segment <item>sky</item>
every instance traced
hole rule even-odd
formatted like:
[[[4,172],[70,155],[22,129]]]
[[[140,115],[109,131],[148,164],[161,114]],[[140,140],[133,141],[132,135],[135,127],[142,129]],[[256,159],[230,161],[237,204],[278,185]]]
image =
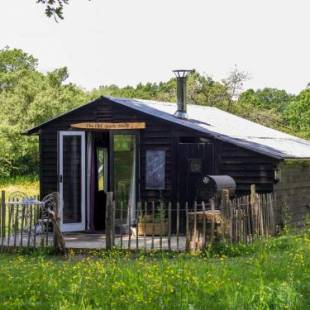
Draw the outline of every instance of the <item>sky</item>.
[[[39,59],[39,69],[44,72],[63,66],[68,66],[71,81],[86,89],[91,89],[102,85],[115,84],[120,86],[135,85],[140,82],[154,82],[165,81],[172,77],[172,70],[181,68],[195,69],[218,80],[225,78],[236,64],[240,70],[248,72],[251,78],[243,87],[248,88],[276,87],[296,94],[310,82],[310,42],[309,38],[310,22],[310,0],[304,0],[90,0],[70,0],[70,4],[64,8],[64,20],[57,23],[44,15],[44,7],[33,0],[0,0],[0,49],[6,46],[22,49]]]

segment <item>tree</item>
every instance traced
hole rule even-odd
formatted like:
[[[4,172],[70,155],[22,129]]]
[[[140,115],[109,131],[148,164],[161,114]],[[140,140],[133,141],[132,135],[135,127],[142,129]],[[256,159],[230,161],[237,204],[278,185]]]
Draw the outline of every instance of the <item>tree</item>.
[[[244,84],[244,82],[248,80],[249,78],[249,74],[245,71],[240,71],[237,66],[235,66],[227,78],[223,80],[223,83],[226,87],[229,94],[228,103],[228,110],[231,110],[233,102],[237,100],[243,88]]]
[[[176,78],[172,78],[166,82],[154,83],[139,83],[136,87],[128,86],[121,88],[114,85],[106,86],[102,86],[96,89],[91,92],[91,97],[95,98],[101,95],[105,95],[119,97],[150,99],[162,101],[175,102],[176,100]],[[189,102],[194,104],[216,106],[226,108],[229,97],[226,87],[222,83],[214,81],[212,78],[205,76],[194,70],[188,77],[187,86],[187,98]]]
[[[310,89],[306,89],[302,91],[289,103],[284,112],[284,116],[292,130],[299,132],[302,136],[310,138]]]
[[[34,71],[37,66],[38,62],[33,56],[27,54],[20,49],[10,49],[9,47],[5,47],[5,48],[0,50],[0,73],[3,73],[14,72],[18,70],[30,70]]]
[[[69,0],[37,0],[37,3],[40,3],[44,5],[45,7],[45,13],[47,16],[48,17],[54,17],[55,20],[61,19],[65,18],[63,16],[63,6],[69,3]]]
[[[285,90],[281,90],[273,88],[263,88],[265,89],[252,90],[254,89],[249,89],[240,94],[238,101],[235,102],[231,111],[236,114],[262,124],[266,126],[285,131],[292,133],[292,129],[288,124],[287,120],[284,116],[284,111],[290,102],[293,97],[292,95],[288,94]]]
[[[0,175],[12,176],[18,174],[29,174],[37,171],[38,163],[38,148],[37,137],[26,137],[20,134],[30,128],[102,95],[121,97],[149,99],[176,102],[176,79],[172,78],[166,82],[154,83],[140,83],[134,86],[119,87],[115,85],[102,86],[90,92],[86,92],[72,83],[66,83],[69,73],[66,67],[56,69],[45,74],[38,71],[38,60],[21,50],[7,48],[0,50]],[[271,127],[286,131],[306,137],[310,137],[310,89],[305,89],[297,96],[288,95],[285,91],[272,88],[266,88],[259,90],[250,89],[240,94],[239,98],[231,104],[232,94],[239,90],[238,79],[231,79],[231,83],[213,80],[212,78],[195,71],[188,76],[187,93],[189,102],[194,104],[214,106]]]
[[[225,86],[223,83],[215,81],[210,77],[199,74],[197,71],[193,71],[188,79],[188,89],[187,94],[188,92],[189,101],[195,104],[213,106],[219,107],[225,109],[229,96],[229,95]]]
[[[14,87],[17,82],[24,73],[34,71],[36,68],[38,63],[36,59],[32,56],[25,53],[19,49],[9,49],[9,47],[4,48],[0,50],[0,92]]]
[[[28,129],[41,123],[59,114],[74,108],[84,103],[88,100],[88,95],[82,90],[73,84],[64,84],[68,74],[67,68],[60,68],[45,74],[43,74],[37,70],[37,60],[30,55],[20,50],[6,48],[0,51],[0,147],[0,176],[10,176],[16,174],[27,174],[37,171],[38,163],[38,145],[36,137],[26,137],[20,134]]]
[[[60,19],[64,19],[63,12],[63,10],[64,6],[69,4],[69,0],[37,0],[37,3],[39,3],[45,6],[45,13],[47,17],[54,17],[55,21],[57,21]],[[92,0],[88,0],[90,1]]]
[[[292,95],[288,94],[285,90],[281,90],[273,88],[265,88],[263,89],[259,89],[255,91],[253,89],[249,89],[244,92],[240,94],[239,101],[238,99],[239,104],[246,104],[262,109],[266,109],[268,110],[273,109],[279,112],[283,112],[293,97]]]

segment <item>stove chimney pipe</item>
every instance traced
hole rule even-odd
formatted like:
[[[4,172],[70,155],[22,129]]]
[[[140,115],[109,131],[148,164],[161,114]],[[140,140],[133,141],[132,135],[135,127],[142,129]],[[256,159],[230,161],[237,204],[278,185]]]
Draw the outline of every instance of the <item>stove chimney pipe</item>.
[[[177,70],[173,70],[177,80],[177,110],[174,115],[179,118],[182,119],[187,119],[187,115],[186,96],[186,86],[187,78],[188,74],[192,72],[192,70],[188,70],[181,69]]]

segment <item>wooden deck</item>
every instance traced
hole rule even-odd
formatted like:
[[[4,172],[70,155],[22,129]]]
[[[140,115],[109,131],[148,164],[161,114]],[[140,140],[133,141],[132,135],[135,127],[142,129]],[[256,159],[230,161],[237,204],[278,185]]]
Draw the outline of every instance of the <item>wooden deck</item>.
[[[83,249],[106,249],[106,236],[103,234],[72,233],[65,233],[64,237],[66,245],[66,248]],[[152,246],[152,237],[146,236],[147,237],[139,236],[138,239],[138,248],[142,250],[144,249],[149,250],[153,248],[158,250],[160,249],[165,250],[169,250],[168,243],[168,237],[163,236],[161,241],[159,236],[154,237],[154,246]],[[185,236],[179,236],[179,246],[177,246],[177,239],[174,235],[171,238],[171,249],[177,251],[175,250],[185,251],[186,240]],[[123,235],[122,237],[118,236],[115,236],[115,248],[129,249],[129,235]],[[130,249],[134,250],[137,249],[137,239],[135,236],[131,236]]]
[[[161,238],[155,235],[153,243],[151,235],[146,237],[140,236],[137,239],[136,236],[131,236],[130,245],[129,244],[129,235],[117,236],[115,238],[115,248],[137,250],[137,240],[138,240],[138,249],[143,250],[149,250],[153,249],[158,250],[169,250],[168,241],[168,237],[164,236]],[[77,249],[106,249],[106,235],[102,233],[63,233],[66,248]],[[4,238],[3,246],[8,247],[28,247],[53,246],[53,234],[36,235],[35,238],[33,234],[30,239],[28,233],[21,234]],[[177,242],[177,236],[171,236],[171,250],[178,251],[176,250],[185,251],[186,240],[185,236],[179,236],[179,242]]]

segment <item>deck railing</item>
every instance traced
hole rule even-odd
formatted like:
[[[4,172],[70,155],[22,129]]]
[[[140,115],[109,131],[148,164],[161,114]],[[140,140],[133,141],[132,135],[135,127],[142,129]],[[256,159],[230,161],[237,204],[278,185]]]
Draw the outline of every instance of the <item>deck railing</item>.
[[[5,251],[18,248],[46,248],[53,247],[62,248],[59,245],[59,240],[56,238],[59,231],[56,226],[58,226],[56,213],[58,213],[58,197],[57,193],[48,196],[42,201],[39,200],[39,196],[27,196],[24,194],[19,192],[15,192],[7,196],[5,191],[1,191],[0,218],[0,251]]]
[[[201,250],[211,243],[219,241],[251,243],[257,237],[268,237],[276,233],[276,226],[274,212],[274,198],[272,194],[258,194],[254,191],[250,195],[229,199],[225,190],[220,197],[206,202],[202,201],[179,203],[150,201],[146,202],[138,202],[134,212],[130,212],[125,222],[119,222],[115,215],[123,212],[117,208],[112,193],[108,193],[106,211],[106,249],[116,248],[138,250],[165,250],[188,251]]]
[[[276,233],[276,227],[274,211],[274,196],[270,194],[257,194],[252,186],[252,194],[232,199],[228,198],[228,192],[223,191],[219,197],[206,201],[185,202],[153,201],[141,201],[136,204],[134,210],[126,207],[128,211],[124,217],[123,204],[113,200],[113,193],[107,193],[106,209],[105,224],[105,230],[101,240],[100,248],[107,249],[115,248],[133,250],[151,250],[190,251],[203,250],[208,244],[224,240],[231,243],[241,242],[248,243],[259,237],[268,237]],[[59,250],[64,251],[65,246],[63,236],[60,231],[58,209],[58,195],[49,195],[43,203],[39,201],[39,197],[8,197],[2,191],[0,209],[0,250],[4,251],[8,249],[23,247],[33,248],[42,247],[54,247]]]

